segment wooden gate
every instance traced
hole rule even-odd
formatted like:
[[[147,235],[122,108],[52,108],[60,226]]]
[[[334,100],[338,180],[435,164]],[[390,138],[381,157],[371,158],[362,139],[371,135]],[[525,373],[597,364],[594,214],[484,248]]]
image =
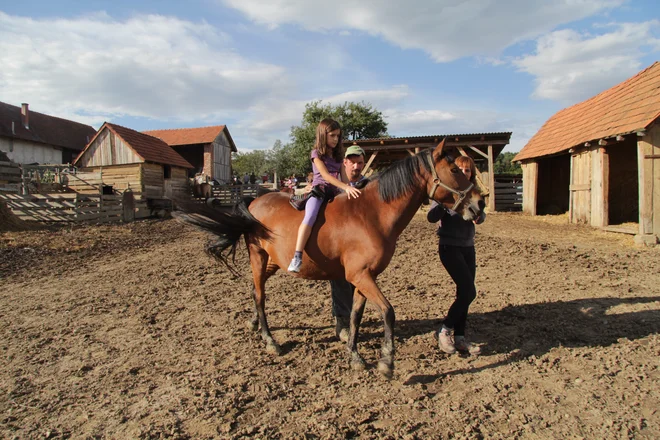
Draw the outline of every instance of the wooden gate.
[[[571,157],[569,196],[569,223],[585,223],[589,224],[591,220],[591,182],[592,160],[592,152],[588,150],[574,154]]]

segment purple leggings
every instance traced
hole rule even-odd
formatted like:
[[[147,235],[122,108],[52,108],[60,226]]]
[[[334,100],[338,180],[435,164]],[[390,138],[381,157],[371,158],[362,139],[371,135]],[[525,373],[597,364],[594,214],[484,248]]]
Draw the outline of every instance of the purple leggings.
[[[314,224],[321,206],[323,204],[323,200],[316,197],[310,197],[306,203],[305,208],[305,215],[302,223],[306,225],[310,226]]]

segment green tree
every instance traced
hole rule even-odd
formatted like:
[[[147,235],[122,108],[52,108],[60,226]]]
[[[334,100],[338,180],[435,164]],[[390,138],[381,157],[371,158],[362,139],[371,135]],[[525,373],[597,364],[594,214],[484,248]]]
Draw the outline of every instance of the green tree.
[[[512,159],[519,153],[508,152],[499,154],[494,163],[494,170],[495,174],[522,174],[522,169],[520,165],[516,163],[512,163]]]
[[[276,140],[271,150],[269,151],[268,156],[269,172],[277,172],[278,177],[284,177],[297,173],[295,156],[294,156],[291,144],[283,145],[280,140]]]
[[[342,127],[344,138],[353,140],[369,138],[387,137],[387,125],[381,112],[374,109],[372,105],[364,102],[357,103],[347,102],[341,105],[323,104],[320,100],[306,104],[300,126],[292,126],[290,135],[291,141],[290,146],[295,168],[300,173],[306,173],[311,170],[311,163],[309,156],[314,144],[316,127],[321,120],[329,117],[338,121]]]
[[[241,176],[245,173],[249,174],[254,172],[257,176],[259,176],[269,171],[269,165],[266,150],[253,150],[253,151],[242,153],[240,152],[232,153],[232,164],[233,172]]]

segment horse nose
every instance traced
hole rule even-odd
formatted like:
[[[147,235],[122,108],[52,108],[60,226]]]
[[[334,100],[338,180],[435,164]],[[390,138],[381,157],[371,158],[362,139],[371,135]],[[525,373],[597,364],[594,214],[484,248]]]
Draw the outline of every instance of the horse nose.
[[[480,211],[484,211],[486,205],[484,200],[479,200],[478,203],[479,209]]]

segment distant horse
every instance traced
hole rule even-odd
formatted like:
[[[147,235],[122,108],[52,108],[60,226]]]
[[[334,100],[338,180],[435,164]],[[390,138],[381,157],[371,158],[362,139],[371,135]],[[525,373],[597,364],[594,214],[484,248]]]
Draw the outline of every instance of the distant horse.
[[[394,310],[376,283],[376,277],[386,269],[394,253],[396,241],[427,197],[452,207],[467,220],[476,219],[485,205],[479,193],[453,162],[452,158],[443,152],[444,140],[433,150],[426,150],[396,163],[367,185],[358,199],[349,201],[344,193],[338,196],[320,211],[303,255],[303,263],[300,273],[291,275],[307,279],[339,279],[344,277],[356,287],[350,322],[350,335],[347,345],[353,369],[364,369],[364,362],[357,350],[358,333],[366,301],[370,300],[378,307],[384,319],[384,336],[378,368],[386,377],[391,377],[394,364]],[[240,237],[244,236],[248,249],[254,284],[255,317],[251,322],[255,331],[260,323],[262,337],[269,352],[279,354],[281,349],[271,336],[265,312],[265,282],[280,268],[286,269],[294,253],[297,231],[305,213],[290,207],[288,194],[273,192],[248,201],[249,210],[245,203],[237,205],[231,214],[202,205],[185,207],[197,214],[174,213],[175,216],[212,232],[220,238],[216,243],[208,247],[207,251],[222,261],[233,270],[226,257],[234,255]]]
[[[208,199],[212,197],[211,178],[203,173],[197,173],[194,178],[191,179],[191,184],[193,192],[193,196],[197,198],[201,198]]]

